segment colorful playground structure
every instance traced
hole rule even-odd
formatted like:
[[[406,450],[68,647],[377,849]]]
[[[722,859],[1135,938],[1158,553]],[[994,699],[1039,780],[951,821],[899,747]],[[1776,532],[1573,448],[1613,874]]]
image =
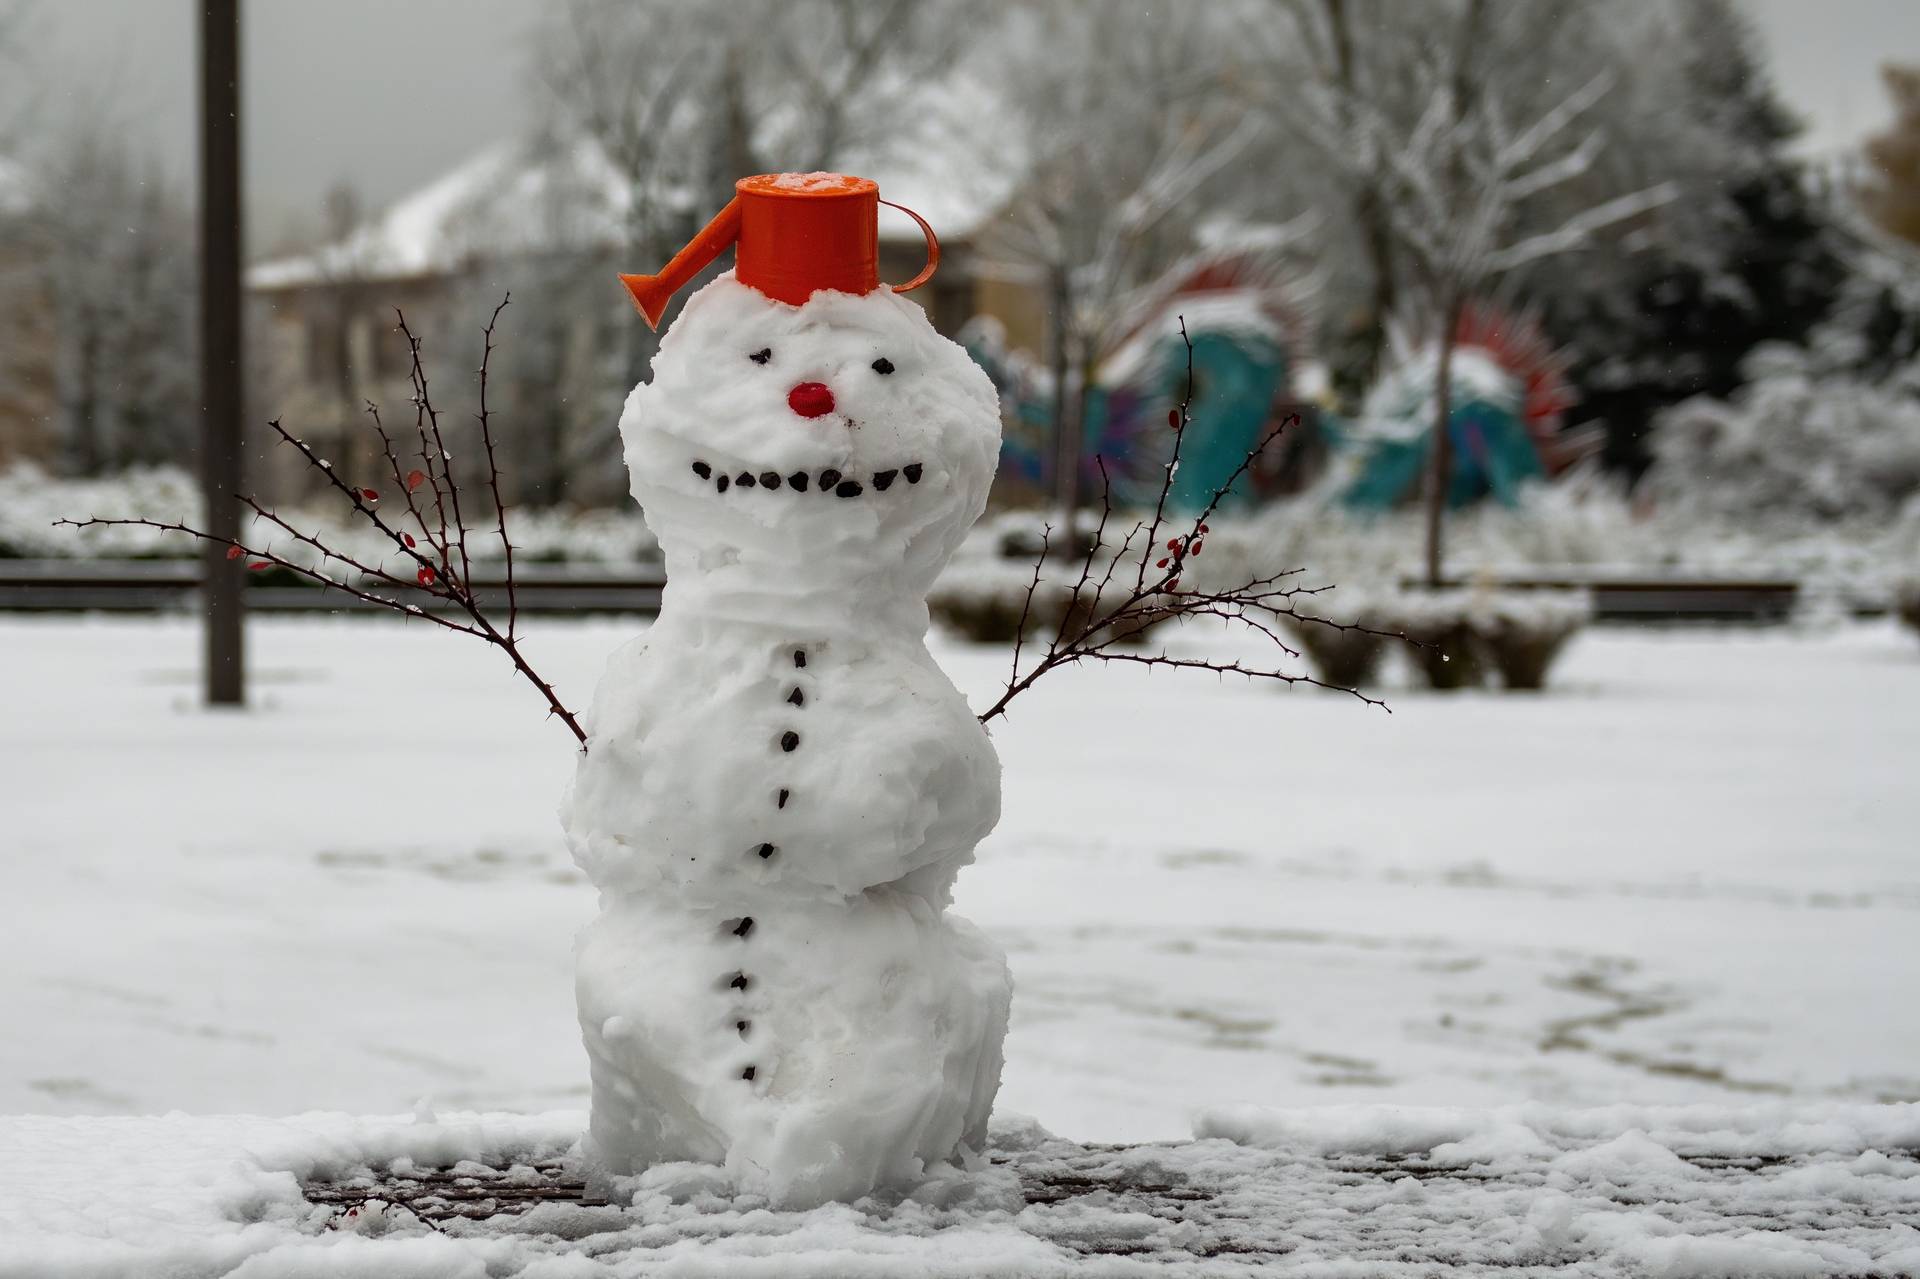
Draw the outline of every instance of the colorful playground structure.
[[[1556,476],[1601,445],[1598,429],[1565,430],[1564,413],[1574,402],[1563,359],[1531,317],[1477,305],[1462,314],[1452,355],[1448,419],[1451,449],[1447,496],[1450,506],[1460,507],[1489,496],[1509,506],[1515,503],[1523,483]],[[1437,394],[1438,346],[1429,344],[1404,352],[1376,383],[1356,421],[1330,426],[1336,434],[1343,502],[1355,510],[1386,510],[1419,497],[1430,463]]]
[[[1219,255],[1170,273],[1099,362],[1087,393],[1079,458],[1078,492],[1098,494],[1103,463],[1117,505],[1154,500],[1173,444],[1166,418],[1187,392],[1189,339],[1192,362],[1191,417],[1168,501],[1175,510],[1197,510],[1229,478],[1259,440],[1292,413],[1301,420],[1268,446],[1222,507],[1255,505],[1323,481],[1339,485],[1341,502],[1356,510],[1384,510],[1416,499],[1423,489],[1432,437],[1437,347],[1402,348],[1351,421],[1331,412],[1326,371],[1306,354],[1306,325],[1268,272],[1245,256]],[[1463,313],[1453,354],[1449,422],[1453,448],[1448,500],[1456,507],[1487,497],[1512,505],[1525,482],[1555,476],[1599,446],[1599,432],[1563,430],[1564,413],[1574,402],[1563,359],[1531,316],[1477,305]],[[1001,484],[1041,496],[1053,490],[1052,372],[1026,353],[1008,350],[997,326],[984,318],[968,326],[961,338],[1000,391],[1004,422]]]
[[[1319,383],[1318,370],[1300,359],[1303,326],[1262,271],[1243,257],[1217,257],[1182,268],[1162,282],[1101,360],[1086,398],[1079,463],[1079,493],[1098,494],[1102,461],[1119,505],[1153,500],[1173,444],[1166,417],[1186,393],[1187,347],[1179,329],[1183,319],[1192,345],[1193,383],[1191,418],[1169,501],[1177,509],[1197,509],[1227,479],[1266,430],[1292,412],[1301,413],[1303,423],[1263,451],[1258,466],[1234,488],[1233,504],[1254,503],[1304,487],[1318,468],[1320,406],[1301,391]],[[1001,481],[1037,494],[1050,490],[1055,452],[1051,414],[1052,372],[1023,352],[1009,351],[991,321],[975,321],[961,336],[976,360],[988,371],[1001,395],[1004,423]]]

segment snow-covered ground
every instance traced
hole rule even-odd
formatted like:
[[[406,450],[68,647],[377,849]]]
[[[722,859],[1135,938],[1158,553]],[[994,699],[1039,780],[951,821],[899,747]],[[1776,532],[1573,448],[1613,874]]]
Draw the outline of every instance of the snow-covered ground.
[[[1821,633],[1590,633],[1576,643],[1546,696],[1393,694],[1391,716],[1342,697],[1110,668],[1048,677],[994,732],[1006,769],[1006,817],[960,883],[958,907],[1007,946],[1018,986],[1001,1104],[1081,1141],[1180,1139],[1199,1107],[1374,1102],[1465,1105],[1920,1099],[1920,741],[1920,645],[1882,624]],[[0,628],[0,1113],[403,1111],[428,1094],[442,1107],[529,1111],[584,1108],[587,1076],[572,1013],[570,938],[592,912],[590,891],[565,858],[554,814],[572,742],[488,648],[383,620],[261,621],[249,633],[257,706],[247,714],[205,714],[193,705],[198,635],[186,622],[5,619]],[[536,621],[532,651],[571,705],[584,705],[603,657],[632,623]],[[978,704],[1004,674],[1005,653],[937,643],[936,654]]]
[[[1359,1106],[1296,1111],[1232,1109],[1202,1115],[1193,1142],[1086,1147],[1052,1137],[1030,1120],[997,1115],[986,1167],[932,1177],[913,1192],[789,1212],[737,1191],[719,1167],[670,1163],[606,1187],[605,1203],[584,1203],[579,1182],[520,1216],[448,1217],[445,1188],[421,1185],[422,1172],[450,1167],[476,1197],[563,1183],[582,1114],[359,1116],[0,1119],[0,1277],[35,1279],[231,1276],[235,1279],[621,1279],[646,1275],[912,1279],[1290,1275],[1306,1279],[1404,1279],[1441,1274],[1603,1279],[1908,1279],[1920,1268],[1920,1105],[1774,1104],[1751,1106],[1454,1109]]]

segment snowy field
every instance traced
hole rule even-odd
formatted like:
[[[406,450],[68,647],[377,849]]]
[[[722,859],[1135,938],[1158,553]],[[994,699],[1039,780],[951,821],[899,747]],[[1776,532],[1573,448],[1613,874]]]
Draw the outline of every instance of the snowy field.
[[[1006,816],[960,884],[958,907],[1007,946],[1018,986],[1001,1106],[1081,1141],[1181,1139],[1200,1107],[1378,1102],[1454,1105],[1900,1100],[1920,1098],[1920,743],[1920,646],[1888,625],[1819,633],[1589,633],[1567,657],[1555,691],[1539,698],[1393,692],[1391,716],[1341,697],[1114,669],[1050,676],[994,733],[1006,770]],[[429,1095],[437,1107],[527,1111],[585,1108],[587,1091],[570,986],[570,940],[594,904],[563,850],[553,810],[572,763],[571,740],[488,648],[382,620],[260,621],[250,631],[257,709],[217,716],[194,709],[198,633],[184,621],[0,620],[0,840],[0,1113],[404,1112]],[[533,653],[571,705],[584,706],[604,655],[634,624],[537,620]],[[936,654],[978,705],[1003,675],[1005,653],[937,643]]]

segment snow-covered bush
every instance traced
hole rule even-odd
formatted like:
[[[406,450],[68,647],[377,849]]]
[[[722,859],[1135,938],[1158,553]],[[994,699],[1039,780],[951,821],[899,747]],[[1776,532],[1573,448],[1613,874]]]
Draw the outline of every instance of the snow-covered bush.
[[[1399,633],[1410,641],[1407,653],[1429,686],[1437,690],[1451,690],[1482,685],[1487,677],[1482,645],[1476,630],[1476,591],[1401,591],[1377,600],[1372,611],[1381,628]]]
[[[1050,557],[1043,566],[1039,583],[1035,586],[1033,561],[984,555],[957,556],[928,595],[929,611],[935,620],[972,642],[1012,644],[1026,615],[1026,638],[1042,640],[1064,631],[1070,634],[1090,619],[1090,598],[1073,605],[1071,586],[1079,571],[1079,561]],[[1139,643],[1159,622],[1134,623],[1113,636],[1118,643]],[[1031,587],[1031,606],[1026,602]]]
[[[1466,577],[1523,573],[1549,568],[1599,568],[1656,562],[1662,550],[1658,531],[1637,522],[1616,481],[1591,471],[1548,484],[1523,486],[1515,508],[1487,502],[1449,515],[1447,557],[1449,574]],[[1208,539],[1206,560],[1194,569],[1202,581],[1286,568],[1305,568],[1317,584],[1333,582],[1352,589],[1390,587],[1421,572],[1423,512],[1411,509],[1372,513],[1348,510],[1325,488],[1292,500],[1273,503],[1248,517],[1220,520]]]
[[[1511,690],[1536,690],[1544,687],[1549,670],[1568,640],[1587,622],[1591,612],[1590,600],[1584,591],[1540,590],[1403,591],[1376,601],[1370,609],[1375,627],[1402,633],[1411,642],[1410,655],[1433,689],[1454,689],[1482,684],[1490,670],[1499,672],[1503,686]]]
[[[1376,627],[1377,618],[1364,607],[1349,611],[1331,607],[1313,614],[1287,619],[1286,630],[1305,655],[1322,681],[1339,687],[1356,688],[1371,684],[1377,674],[1387,641],[1383,636],[1369,632]],[[1313,619],[1323,613],[1327,621],[1349,623],[1347,627],[1327,625]]]
[[[1590,597],[1583,591],[1536,590],[1497,592],[1484,597],[1474,620],[1475,631],[1508,690],[1537,690],[1545,687],[1548,674],[1569,640],[1588,622],[1592,611]]]
[[[199,553],[192,540],[143,527],[99,526],[83,529],[53,527],[61,518],[143,518],[199,524],[202,508],[198,482],[184,470],[170,466],[135,468],[114,475],[88,479],[56,479],[32,463],[22,463],[0,473],[0,558],[118,557],[123,558],[192,558]]]
[[[1312,601],[1302,612],[1365,629],[1343,630],[1317,625],[1304,618],[1290,620],[1287,628],[1324,682],[1344,687],[1361,687],[1372,681],[1390,641],[1378,633],[1405,635],[1407,656],[1432,688],[1451,689],[1482,685],[1496,671],[1504,688],[1523,691],[1543,688],[1554,661],[1591,616],[1591,601],[1586,591],[1549,589],[1498,590],[1481,587],[1438,591],[1389,588],[1358,591],[1344,587]]]
[[[1775,344],[1759,349],[1746,363],[1750,381],[1726,401],[1697,397],[1665,411],[1657,421],[1653,442],[1656,464],[1646,477],[1647,494],[1662,507],[1684,507],[1694,516],[1765,520],[1776,527],[1792,523],[1834,523],[1852,518],[1887,519],[1920,489],[1920,394],[1901,377],[1879,380],[1823,369],[1821,358],[1806,349]]]
[[[203,510],[198,479],[176,466],[137,468],[98,478],[54,478],[33,464],[20,464],[0,473],[0,558],[196,558],[201,550],[191,538],[144,526],[94,525],[86,528],[54,527],[59,519],[143,519],[203,526]],[[658,559],[658,547],[637,510],[514,509],[512,513],[516,558],[522,562],[625,564]],[[374,530],[323,502],[282,512],[292,524],[315,533],[321,541],[364,562],[377,562],[392,551],[391,544]],[[318,565],[319,554],[254,516],[247,516],[242,525],[250,544],[268,544],[294,562]],[[475,560],[499,559],[501,552],[496,540],[478,539],[469,550]]]
[[[1502,686],[1513,691],[1541,689],[1556,658],[1591,615],[1590,599],[1584,591],[1536,589],[1502,590],[1475,588],[1463,590],[1382,590],[1363,595],[1340,590],[1317,612],[1330,620],[1358,625],[1365,631],[1339,631],[1297,620],[1289,627],[1324,681],[1350,687],[1366,684],[1375,674],[1386,641],[1368,631],[1404,635],[1408,657],[1431,688],[1447,690],[1482,685],[1491,672],[1498,672]]]

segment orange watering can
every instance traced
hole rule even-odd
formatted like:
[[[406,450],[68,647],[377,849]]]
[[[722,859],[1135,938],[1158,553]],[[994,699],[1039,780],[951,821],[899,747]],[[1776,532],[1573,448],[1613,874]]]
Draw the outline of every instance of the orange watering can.
[[[926,221],[910,209],[878,198],[878,185],[869,179],[829,173],[759,175],[738,180],[735,197],[656,275],[621,274],[620,278],[651,328],[657,328],[671,297],[730,245],[737,245],[735,278],[776,300],[800,306],[816,291],[831,290],[863,295],[878,288],[877,206],[884,203],[911,216],[925,235],[928,261],[918,275],[892,289],[904,293],[925,284],[936,271],[941,253],[936,235]]]

